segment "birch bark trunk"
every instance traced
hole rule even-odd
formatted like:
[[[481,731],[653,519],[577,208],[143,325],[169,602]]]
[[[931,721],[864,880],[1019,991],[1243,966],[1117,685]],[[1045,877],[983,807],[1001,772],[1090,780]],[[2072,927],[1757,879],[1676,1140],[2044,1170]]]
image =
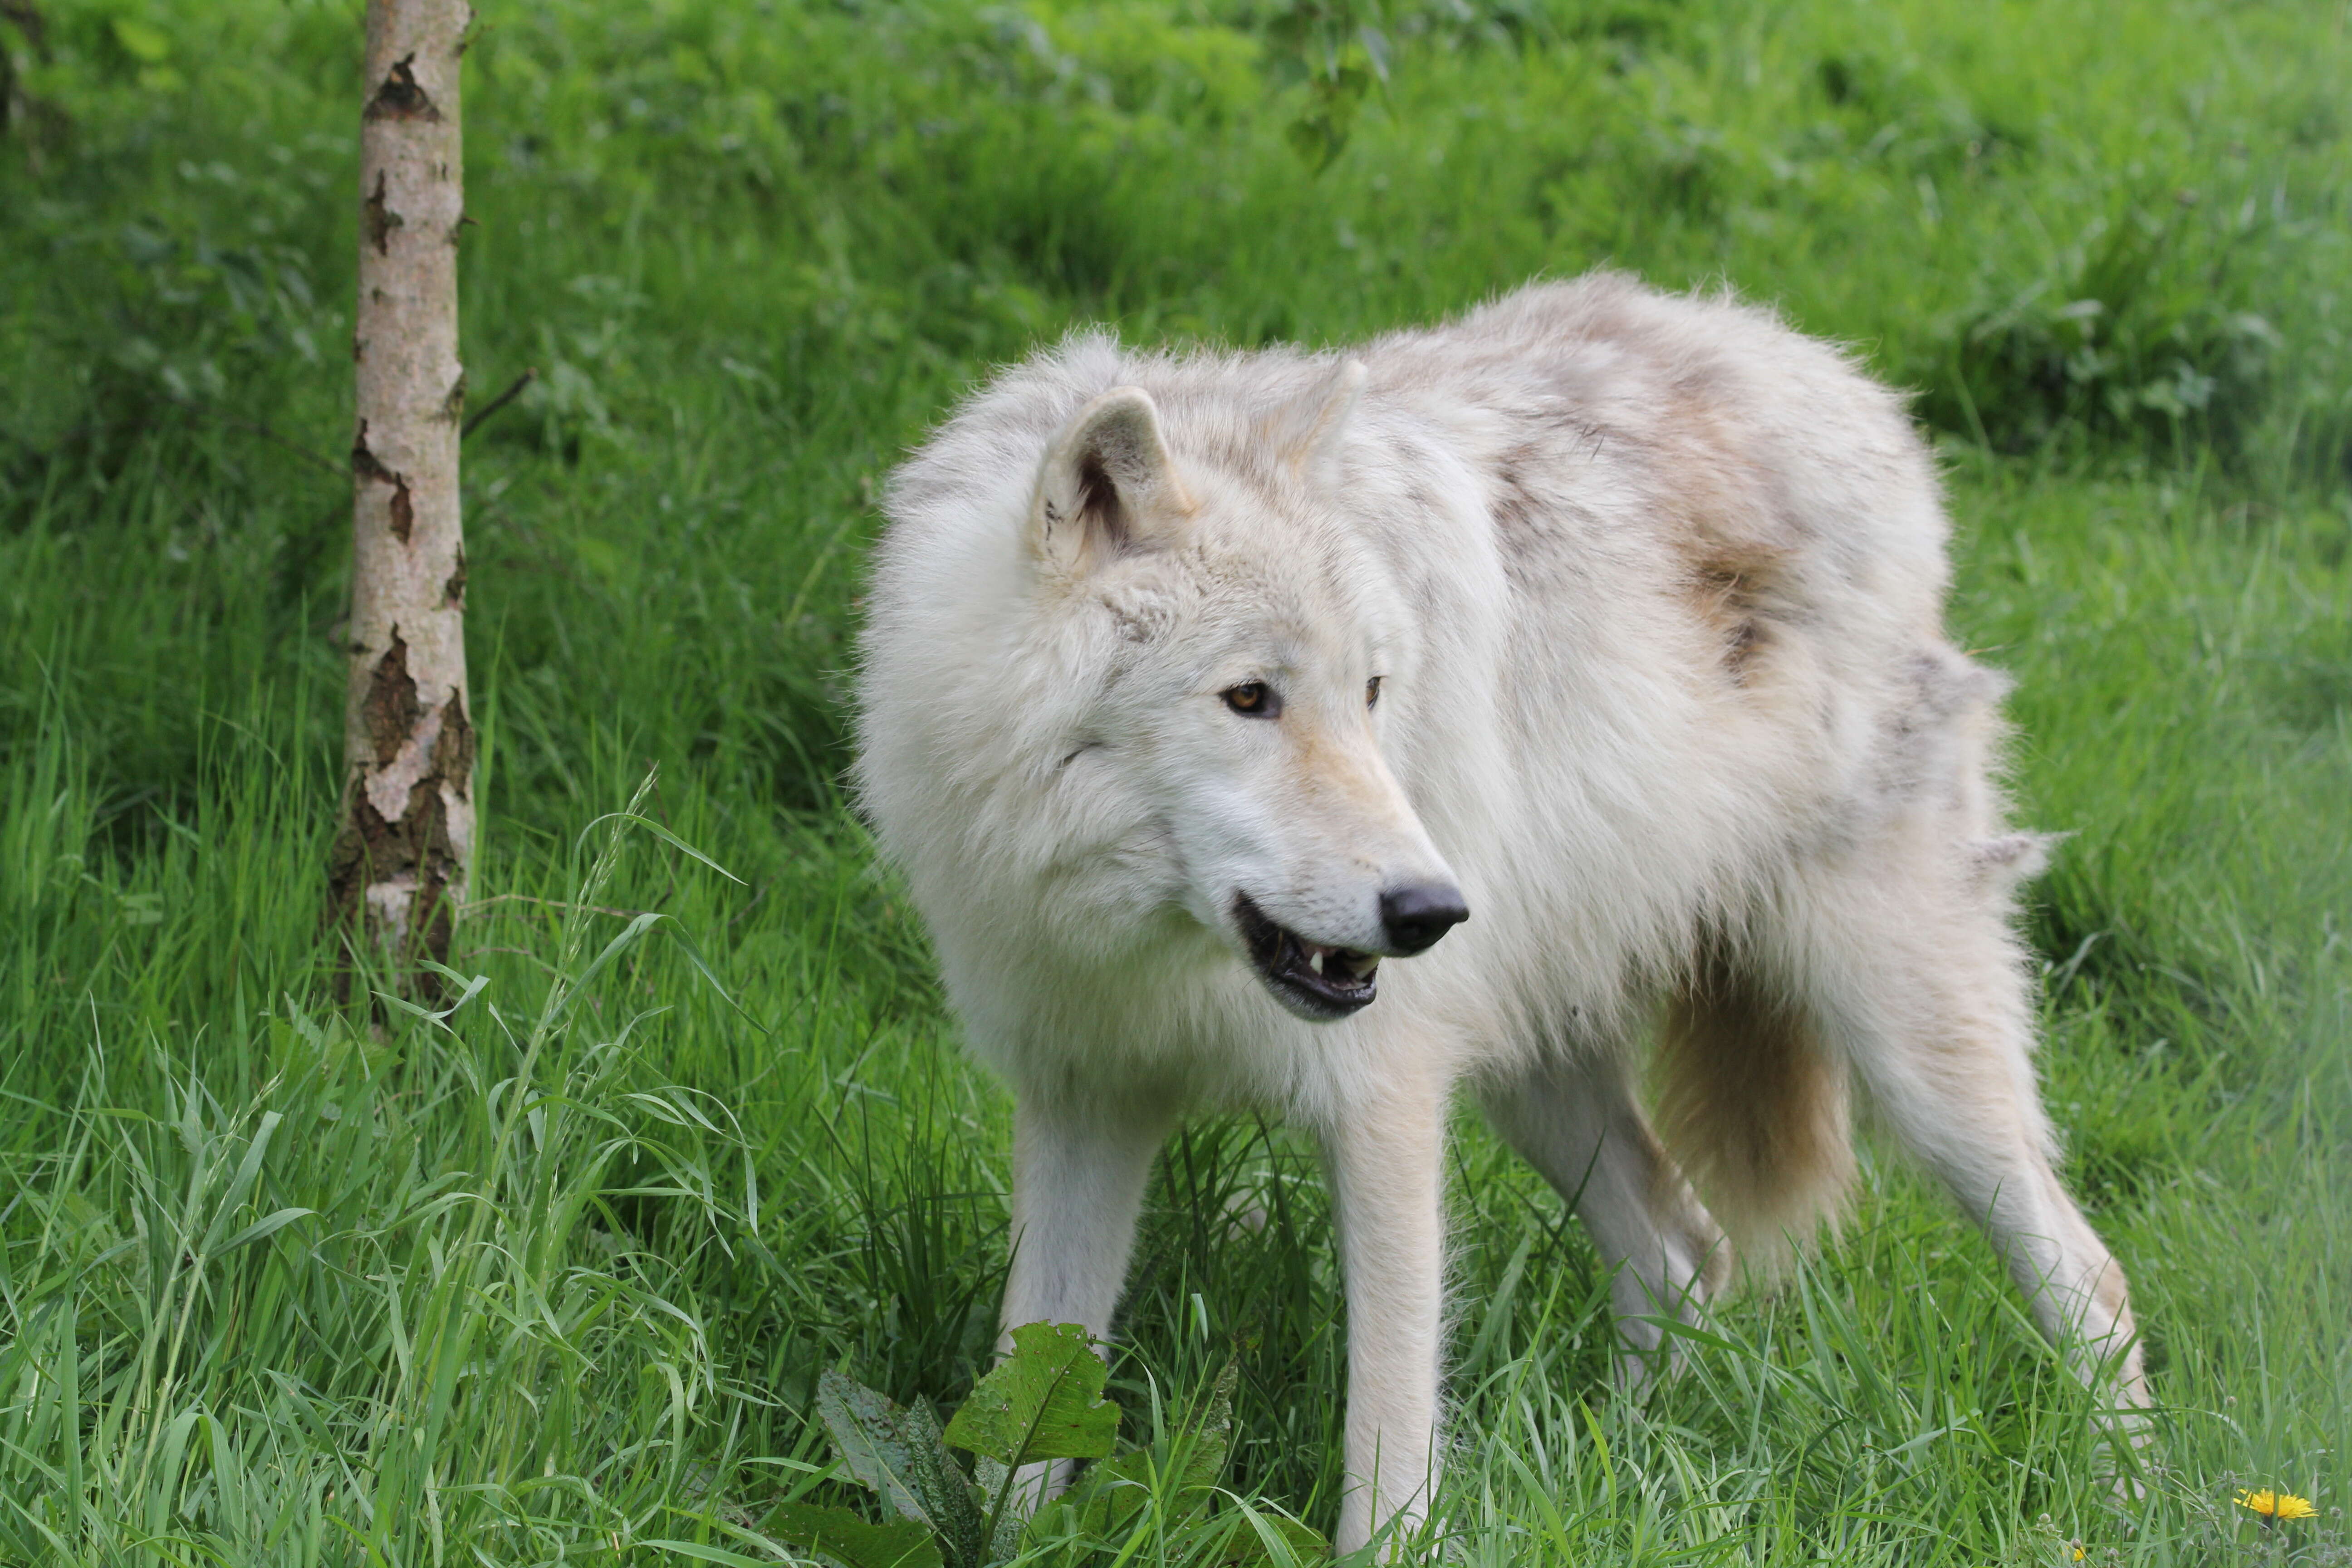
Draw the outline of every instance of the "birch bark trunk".
[[[459,505],[458,451],[465,385],[457,353],[457,246],[463,212],[458,64],[471,12],[466,0],[368,0],[355,337],[354,537],[346,714],[346,786],[329,870],[332,911],[405,973],[421,955],[446,962],[455,913],[466,896],[475,833],[471,778],[476,746],[467,711],[463,618],[466,568]]]

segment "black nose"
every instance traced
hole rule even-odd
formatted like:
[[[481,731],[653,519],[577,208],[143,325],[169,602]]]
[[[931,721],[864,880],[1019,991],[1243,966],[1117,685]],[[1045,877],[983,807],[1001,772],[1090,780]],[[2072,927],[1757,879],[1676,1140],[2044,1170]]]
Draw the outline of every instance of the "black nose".
[[[1433,945],[1454,926],[1469,918],[1460,889],[1447,882],[1405,886],[1382,893],[1380,902],[1381,915],[1391,948],[1400,953],[1417,953]]]

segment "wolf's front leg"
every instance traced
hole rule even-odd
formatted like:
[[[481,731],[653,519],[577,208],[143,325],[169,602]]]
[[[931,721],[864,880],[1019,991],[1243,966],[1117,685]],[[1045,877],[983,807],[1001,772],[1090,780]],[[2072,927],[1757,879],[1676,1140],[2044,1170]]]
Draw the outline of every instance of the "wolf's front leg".
[[[1442,1323],[1442,1176],[1446,1086],[1407,1082],[1347,1108],[1324,1135],[1333,1184],[1348,1307],[1349,1383],[1346,1424],[1346,1486],[1336,1544],[1342,1553],[1360,1548],[1391,1519],[1408,1530],[1426,1514],[1433,1485]]]
[[[1106,1341],[1123,1285],[1150,1166],[1174,1118],[1168,1100],[1063,1093],[1022,1095],[1016,1109],[1010,1268],[1001,1319],[1000,1354],[1011,1350],[1011,1330],[1032,1322],[1078,1323],[1097,1342]],[[1024,1512],[1048,1500],[1067,1484],[1071,1465],[1063,1461],[1025,1467],[1017,1481]]]

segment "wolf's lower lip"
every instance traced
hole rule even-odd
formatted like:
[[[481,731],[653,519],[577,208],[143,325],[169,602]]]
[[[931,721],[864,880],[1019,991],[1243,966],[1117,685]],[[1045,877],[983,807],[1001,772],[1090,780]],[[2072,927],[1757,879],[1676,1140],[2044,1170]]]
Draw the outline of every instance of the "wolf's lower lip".
[[[1235,895],[1235,918],[1260,978],[1288,1008],[1314,1020],[1332,1020],[1354,1013],[1376,999],[1378,955],[1309,942],[1271,920],[1244,894]]]

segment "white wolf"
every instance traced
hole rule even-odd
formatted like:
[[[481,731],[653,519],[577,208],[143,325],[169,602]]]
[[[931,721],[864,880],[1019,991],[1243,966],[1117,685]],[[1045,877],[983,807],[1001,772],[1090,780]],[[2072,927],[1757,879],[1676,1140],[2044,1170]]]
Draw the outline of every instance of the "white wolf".
[[[1192,1108],[1255,1104],[1305,1121],[1328,1152],[1349,1318],[1343,1550],[1429,1505],[1441,1375],[1441,1152],[1450,1089],[1467,1079],[1501,1133],[1572,1202],[1610,1266],[1631,1378],[1659,1353],[1658,1312],[1695,1317],[1736,1249],[1753,1266],[1833,1214],[1850,1173],[1849,1082],[1993,1237],[2044,1331],[2127,1405],[2146,1402],[2124,1277],[2059,1184],[2031,1065],[2034,1008],[2011,903],[2042,844],[2005,827],[1994,773],[2000,682],[1943,634],[1947,528],[1932,464],[1895,395],[1760,310],[1599,277],[1527,289],[1435,330],[1393,333],[1342,353],[1132,353],[1105,335],[1076,336],[979,390],[894,477],[863,637],[858,791],[929,925],[971,1045],[1017,1092],[1008,1326],[1045,1319],[1109,1331],[1150,1164],[1174,1121]],[[1654,1136],[1636,1082],[1656,1083]]]

